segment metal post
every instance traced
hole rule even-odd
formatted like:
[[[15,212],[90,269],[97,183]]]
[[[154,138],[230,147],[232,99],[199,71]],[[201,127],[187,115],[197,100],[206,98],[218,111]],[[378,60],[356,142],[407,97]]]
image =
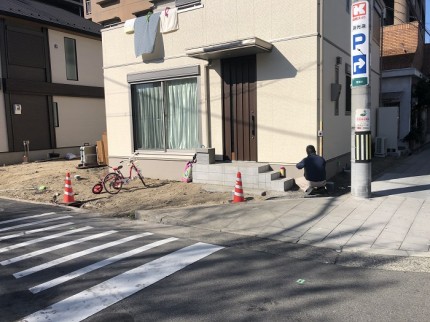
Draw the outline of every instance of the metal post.
[[[351,102],[352,106],[351,115],[351,193],[353,197],[369,198],[371,195],[371,129],[370,123],[371,97],[370,72],[371,28],[370,18],[372,10],[372,1],[353,0],[351,10],[351,70],[352,74],[351,81]]]
[[[29,146],[30,142],[29,140],[25,140],[23,141],[24,149],[23,163],[28,163],[29,161]]]
[[[369,198],[371,195],[371,139],[370,124],[369,127],[364,127],[359,123],[366,123],[366,119],[370,122],[371,93],[370,86],[363,86],[352,89],[351,99],[352,109],[351,113],[352,117],[351,123],[352,127],[351,134],[351,192],[352,196],[364,198]]]

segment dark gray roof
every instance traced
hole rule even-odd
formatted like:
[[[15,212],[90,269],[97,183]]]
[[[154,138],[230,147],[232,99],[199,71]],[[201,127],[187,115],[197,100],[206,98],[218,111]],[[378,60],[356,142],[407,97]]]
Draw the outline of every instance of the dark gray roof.
[[[10,16],[39,22],[45,24],[96,36],[100,36],[100,31],[102,26],[65,10],[36,1],[30,0],[0,0],[0,15]]]

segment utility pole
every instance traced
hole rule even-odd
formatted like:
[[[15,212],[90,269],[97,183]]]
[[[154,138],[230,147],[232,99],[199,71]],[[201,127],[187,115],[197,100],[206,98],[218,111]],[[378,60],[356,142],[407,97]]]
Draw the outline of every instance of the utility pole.
[[[351,193],[353,197],[369,198],[371,194],[371,105],[370,63],[371,39],[371,29],[370,18],[372,11],[371,1],[353,0],[351,8],[351,67],[352,71],[351,82],[351,102],[352,106],[351,111]]]

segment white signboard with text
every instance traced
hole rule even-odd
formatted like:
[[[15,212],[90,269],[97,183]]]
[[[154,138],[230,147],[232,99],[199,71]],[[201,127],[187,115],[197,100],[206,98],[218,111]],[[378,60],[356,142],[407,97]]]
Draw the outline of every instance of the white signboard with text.
[[[369,37],[370,21],[370,14],[371,8],[368,1],[360,1],[352,4],[351,17],[351,70],[352,68],[351,83],[351,87],[364,86],[369,84],[370,56],[369,58],[370,50],[370,41]]]
[[[355,132],[364,132],[371,131],[370,126],[371,126],[370,121],[370,109],[357,109],[355,115]]]

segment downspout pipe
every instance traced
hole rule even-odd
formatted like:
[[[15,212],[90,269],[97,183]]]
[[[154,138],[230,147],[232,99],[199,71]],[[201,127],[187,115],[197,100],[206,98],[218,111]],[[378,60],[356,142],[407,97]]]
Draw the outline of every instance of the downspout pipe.
[[[317,55],[317,83],[318,81],[317,90],[317,146],[317,150],[319,155],[323,156],[323,134],[324,136],[323,127],[323,62],[323,23],[324,9],[323,0],[318,0],[318,10],[317,17],[318,21],[317,28],[318,28],[317,33],[318,50]]]
[[[211,132],[211,116],[210,95],[210,68],[212,65],[212,61],[208,59],[208,63],[204,65],[205,79],[205,99],[206,103],[207,123],[207,147],[210,148],[212,147]]]

